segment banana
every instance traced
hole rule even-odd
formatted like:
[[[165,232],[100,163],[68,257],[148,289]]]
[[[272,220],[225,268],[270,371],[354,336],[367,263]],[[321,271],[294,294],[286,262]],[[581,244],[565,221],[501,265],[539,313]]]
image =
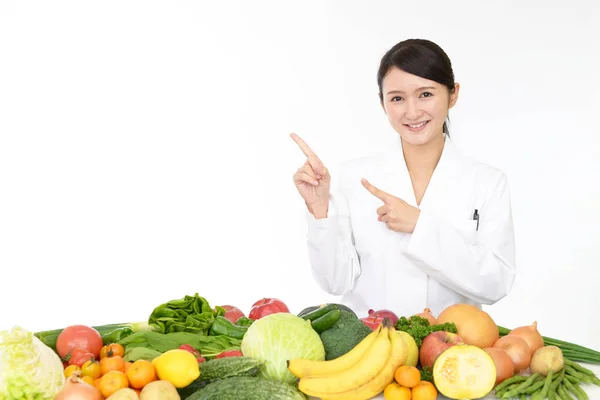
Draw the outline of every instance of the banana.
[[[406,362],[408,353],[408,348],[402,337],[395,332],[395,329],[390,329],[389,332],[392,349],[386,364],[379,374],[363,385],[352,390],[324,396],[321,400],[364,400],[373,398],[385,390],[388,384],[393,382],[396,369]]]
[[[368,335],[351,350],[342,356],[332,360],[322,361],[318,361],[302,359],[296,359],[288,361],[288,370],[294,375],[299,378],[303,378],[309,376],[319,376],[334,375],[351,368],[362,359],[366,352],[372,345],[382,329],[382,324],[378,328]]]
[[[390,356],[392,347],[389,333],[392,324],[388,323],[383,326],[373,343],[366,352],[362,359],[357,362],[350,368],[336,374],[324,376],[308,376],[300,379],[299,384],[299,390],[310,396],[321,398],[327,397],[332,394],[349,391],[361,386],[370,381],[380,373],[386,364]]]

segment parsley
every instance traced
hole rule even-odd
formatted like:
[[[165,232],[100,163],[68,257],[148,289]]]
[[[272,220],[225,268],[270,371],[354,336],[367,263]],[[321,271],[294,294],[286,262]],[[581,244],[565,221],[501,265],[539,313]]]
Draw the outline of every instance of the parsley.
[[[395,325],[396,330],[408,332],[413,337],[419,349],[420,349],[424,338],[433,332],[440,331],[445,331],[453,333],[457,333],[457,328],[455,324],[450,322],[441,324],[430,325],[428,319],[418,316],[412,316],[408,318],[404,317],[400,317],[397,321]]]

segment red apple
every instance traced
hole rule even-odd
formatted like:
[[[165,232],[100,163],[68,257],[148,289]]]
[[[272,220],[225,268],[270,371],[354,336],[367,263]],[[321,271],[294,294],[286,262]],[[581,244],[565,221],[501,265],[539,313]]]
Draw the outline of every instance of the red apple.
[[[428,336],[426,336],[420,349],[420,363],[423,367],[425,366],[432,367],[437,357],[445,350],[455,345],[464,343],[462,339],[459,335],[450,332],[442,331],[431,332]]]
[[[253,304],[249,314],[249,318],[253,320],[257,320],[265,316],[276,313],[289,313],[289,309],[281,300],[274,298],[264,298],[259,300]]]
[[[375,330],[383,323],[384,319],[384,317],[371,315],[367,317],[361,318],[361,321],[372,330],[374,331]]]
[[[395,325],[398,319],[398,316],[393,312],[389,310],[384,309],[376,311],[372,310],[367,311],[369,316],[386,318],[390,320],[392,324],[394,324]]]
[[[245,315],[240,309],[234,306],[228,305],[222,305],[224,306],[219,306],[226,310],[224,317],[233,323],[235,323],[237,320]]]

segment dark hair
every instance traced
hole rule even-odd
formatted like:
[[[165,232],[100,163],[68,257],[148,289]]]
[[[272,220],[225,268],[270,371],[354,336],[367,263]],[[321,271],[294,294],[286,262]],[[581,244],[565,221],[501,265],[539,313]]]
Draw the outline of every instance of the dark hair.
[[[428,40],[422,39],[408,39],[396,44],[382,57],[377,76],[380,100],[383,101],[382,84],[384,78],[390,68],[395,67],[411,74],[434,81],[447,87],[450,93],[454,90],[455,86],[454,75],[451,62],[448,56],[440,46]],[[449,135],[447,122],[444,122],[443,129],[443,133]]]

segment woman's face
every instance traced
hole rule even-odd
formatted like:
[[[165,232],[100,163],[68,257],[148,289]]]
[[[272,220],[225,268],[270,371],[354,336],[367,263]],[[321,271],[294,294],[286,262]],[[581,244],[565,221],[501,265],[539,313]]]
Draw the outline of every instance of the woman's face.
[[[436,82],[413,75],[392,66],[384,78],[382,84],[382,105],[392,126],[400,135],[403,141],[413,145],[423,145],[443,135],[443,125],[446,119],[449,109],[453,107],[458,97],[459,84],[456,84],[454,92],[450,95],[447,87]]]

